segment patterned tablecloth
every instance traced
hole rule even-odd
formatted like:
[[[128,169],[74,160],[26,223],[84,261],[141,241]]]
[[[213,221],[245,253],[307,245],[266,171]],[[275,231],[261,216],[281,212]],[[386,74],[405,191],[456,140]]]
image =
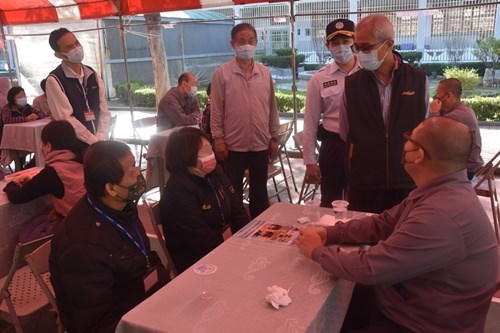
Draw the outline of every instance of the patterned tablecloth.
[[[347,281],[333,278],[322,270],[320,266],[303,256],[292,242],[294,235],[301,226],[295,221],[303,215],[304,206],[281,203],[272,206],[243,229],[199,261],[194,267],[204,263],[217,266],[216,272],[210,275],[197,275],[191,267],[155,294],[125,315],[120,322],[116,333],[152,332],[331,332],[339,332],[351,298],[354,283]],[[292,302],[289,306],[277,310],[265,301],[267,288],[275,285],[288,289]],[[200,287],[215,295],[212,299],[200,299]],[[320,208],[321,215],[332,214],[332,210]]]
[[[10,164],[15,159],[16,155],[19,151],[24,152],[30,152],[35,153],[35,160],[36,166],[44,166],[44,160],[41,148],[42,147],[41,138],[42,129],[50,122],[50,118],[44,118],[39,120],[28,122],[12,124],[5,124],[3,130],[0,146],[1,150],[1,165],[6,166]]]

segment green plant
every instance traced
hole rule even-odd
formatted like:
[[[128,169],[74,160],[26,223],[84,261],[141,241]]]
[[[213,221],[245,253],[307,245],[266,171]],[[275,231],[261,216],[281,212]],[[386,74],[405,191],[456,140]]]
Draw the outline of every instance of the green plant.
[[[148,107],[155,107],[156,105],[156,95],[155,88],[151,87],[143,87],[141,88],[135,89],[133,92],[133,101],[135,106]]]
[[[500,97],[483,97],[477,96],[463,99],[464,103],[465,103],[473,109],[476,114],[477,119],[483,121],[500,121]]]
[[[476,44],[477,48],[472,53],[477,57],[489,68],[496,69],[500,61],[500,39],[493,37],[489,37],[484,39],[477,39]]]
[[[121,102],[127,103],[129,102],[127,84],[126,82],[115,85],[115,88],[117,96]],[[143,87],[143,81],[139,80],[133,80],[131,81],[130,82],[130,89],[133,96],[134,91]]]
[[[279,91],[275,93],[276,97],[277,106],[278,112],[293,112],[293,96],[294,95],[285,93]],[[296,95],[297,104],[297,108],[298,112],[302,112],[303,109],[305,105],[305,96],[301,95]]]
[[[444,69],[444,74],[445,78],[454,78],[458,79],[461,83],[462,87],[462,95],[465,97],[471,96],[474,92],[482,79],[480,77],[475,69],[467,69],[455,67],[449,67]]]
[[[196,95],[198,99],[200,110],[204,110],[205,109],[208,102],[208,96],[205,90],[200,90],[202,91],[198,91]]]

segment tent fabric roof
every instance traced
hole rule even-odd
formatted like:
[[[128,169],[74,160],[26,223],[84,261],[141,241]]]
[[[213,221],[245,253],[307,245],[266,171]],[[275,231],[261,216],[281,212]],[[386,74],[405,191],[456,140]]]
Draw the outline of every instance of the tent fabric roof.
[[[58,22],[64,20],[93,19],[112,16],[144,14],[151,13],[225,6],[256,3],[263,2],[283,2],[283,0],[196,0],[82,0],[24,0],[20,1],[8,0],[0,0],[0,24],[3,26],[12,25],[42,23]]]

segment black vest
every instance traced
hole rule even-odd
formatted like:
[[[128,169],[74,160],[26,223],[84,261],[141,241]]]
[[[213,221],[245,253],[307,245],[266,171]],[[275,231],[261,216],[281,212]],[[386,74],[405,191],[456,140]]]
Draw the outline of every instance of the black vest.
[[[404,142],[403,137],[404,132],[413,130],[419,123],[425,119],[427,113],[426,104],[426,76],[424,72],[409,65],[402,63],[401,57],[397,52],[393,53],[400,58],[401,66],[394,73],[389,115],[389,123],[386,131],[384,123],[377,80],[373,72],[361,70],[345,78],[345,91],[349,130],[347,141],[348,149],[348,169],[349,185],[360,187],[378,189],[407,189],[415,186],[413,181],[404,169],[401,160]]]
[[[83,88],[82,86],[77,78],[70,78],[66,77],[61,65],[60,65],[49,74],[56,78],[62,90],[67,97],[73,109],[73,116],[79,120],[92,134],[96,134],[92,122],[85,119],[85,113],[89,107],[94,112],[95,118],[94,124],[97,128],[100,113],[99,100],[99,87],[97,83],[96,74],[93,68],[83,65],[94,72],[87,78],[84,78]],[[83,91],[85,88],[85,94]]]

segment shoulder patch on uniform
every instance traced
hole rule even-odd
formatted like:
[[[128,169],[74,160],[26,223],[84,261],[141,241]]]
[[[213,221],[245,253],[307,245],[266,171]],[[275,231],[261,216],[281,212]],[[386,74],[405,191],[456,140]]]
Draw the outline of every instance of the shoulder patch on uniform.
[[[203,204],[201,208],[203,210],[209,210],[211,209],[211,205],[209,204]]]
[[[403,91],[401,95],[404,96],[410,96],[415,95],[415,91]]]
[[[329,81],[323,82],[323,88],[326,88],[338,85],[338,84],[337,80],[331,80]]]

